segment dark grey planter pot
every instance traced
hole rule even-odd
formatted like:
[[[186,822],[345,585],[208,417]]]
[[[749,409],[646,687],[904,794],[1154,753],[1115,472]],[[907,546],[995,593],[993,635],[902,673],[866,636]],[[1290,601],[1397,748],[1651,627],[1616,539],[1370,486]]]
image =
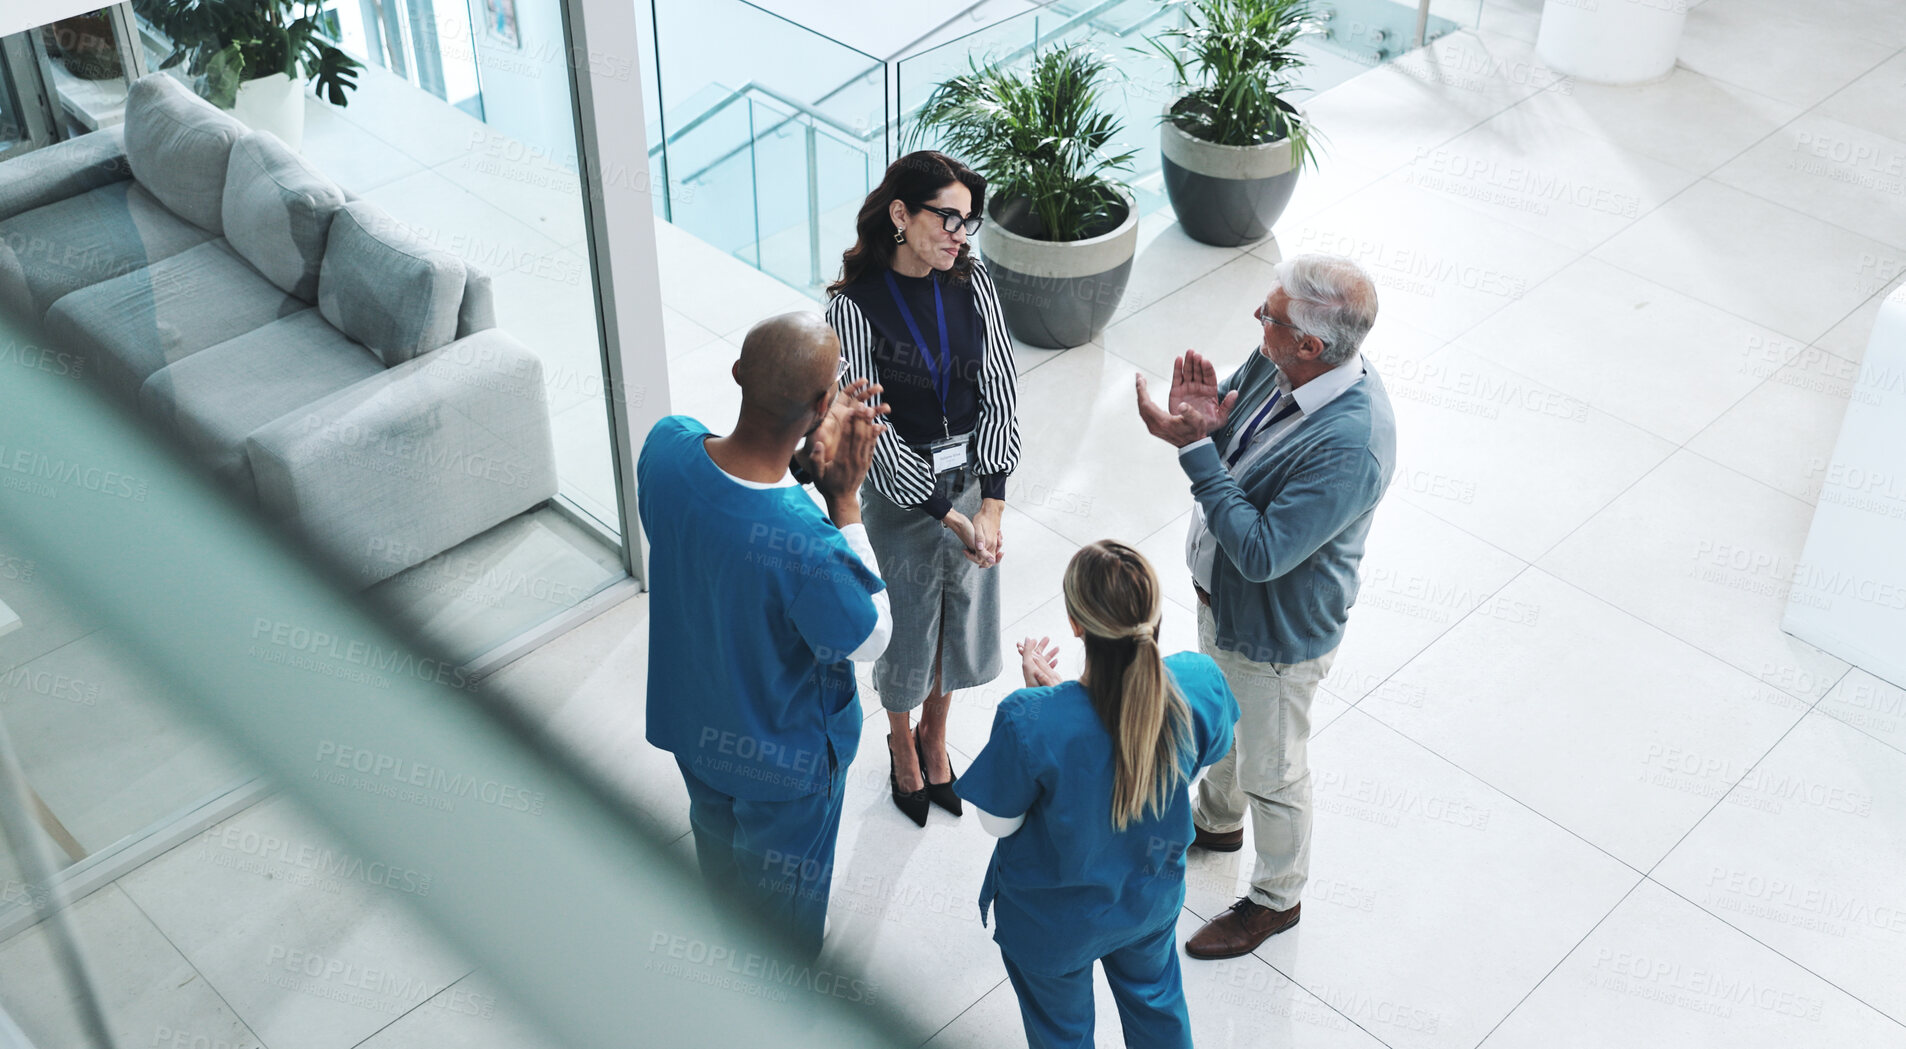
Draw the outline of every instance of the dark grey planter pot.
[[[1288,138],[1250,147],[1212,144],[1182,131],[1168,119],[1161,124],[1162,165],[1167,193],[1181,227],[1192,239],[1218,246],[1237,246],[1263,239],[1288,205],[1299,175]]]
[[[1122,194],[1127,212],[1118,226],[1106,234],[1076,241],[1047,241],[1019,235],[998,219],[998,199],[988,203],[989,220],[980,232],[980,249],[1001,301],[1005,322],[1012,336],[1033,347],[1065,349],[1093,341],[1111,320],[1128,282],[1137,241],[1137,215],[1135,202],[1129,194]]]

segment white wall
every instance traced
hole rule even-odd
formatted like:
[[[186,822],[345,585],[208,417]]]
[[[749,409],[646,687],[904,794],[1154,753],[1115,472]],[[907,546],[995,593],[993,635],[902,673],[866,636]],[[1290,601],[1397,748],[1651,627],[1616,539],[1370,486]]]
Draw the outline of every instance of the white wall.
[[[5,36],[43,25],[50,22],[99,9],[106,5],[97,0],[5,0],[0,5],[0,36]]]

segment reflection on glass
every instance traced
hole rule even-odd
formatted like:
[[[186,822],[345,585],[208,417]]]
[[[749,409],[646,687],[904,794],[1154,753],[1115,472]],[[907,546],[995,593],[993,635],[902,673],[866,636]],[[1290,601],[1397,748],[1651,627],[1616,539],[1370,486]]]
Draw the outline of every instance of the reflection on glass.
[[[740,0],[716,0],[712,3],[655,5],[653,30],[659,122],[666,135],[651,138],[651,154],[666,165],[668,198],[663,212],[669,220],[700,239],[818,298],[837,267],[836,244],[852,239],[854,211],[887,163],[887,69],[881,60]]]

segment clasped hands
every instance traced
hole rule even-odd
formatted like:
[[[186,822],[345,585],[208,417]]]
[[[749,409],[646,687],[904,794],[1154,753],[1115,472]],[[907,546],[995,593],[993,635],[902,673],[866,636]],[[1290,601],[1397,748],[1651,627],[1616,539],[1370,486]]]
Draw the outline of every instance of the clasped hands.
[[[1151,401],[1143,374],[1136,375],[1136,394],[1140,416],[1151,434],[1179,448],[1195,443],[1224,425],[1239,396],[1238,390],[1220,396],[1216,369],[1209,360],[1195,351],[1187,350],[1183,356],[1174,360],[1167,406],[1171,411],[1160,408]]]

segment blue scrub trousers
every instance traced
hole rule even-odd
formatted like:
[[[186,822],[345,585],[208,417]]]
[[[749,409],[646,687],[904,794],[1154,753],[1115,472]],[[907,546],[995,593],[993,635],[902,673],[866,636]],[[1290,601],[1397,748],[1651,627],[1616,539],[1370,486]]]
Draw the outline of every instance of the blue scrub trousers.
[[[1182,985],[1174,920],[1100,959],[1121,1018],[1125,1044],[1135,1049],[1192,1049],[1190,1022]],[[1059,977],[1026,972],[1002,949],[1006,970],[1018,997],[1030,1049],[1093,1049],[1095,1016],[1091,965]]]
[[[690,799],[690,817],[698,861],[704,880],[720,901],[738,901],[755,909],[766,921],[783,927],[807,958],[818,954],[821,947],[838,832],[843,810],[846,767],[836,763],[829,790],[783,801],[754,801],[733,797],[704,783],[678,758]]]

